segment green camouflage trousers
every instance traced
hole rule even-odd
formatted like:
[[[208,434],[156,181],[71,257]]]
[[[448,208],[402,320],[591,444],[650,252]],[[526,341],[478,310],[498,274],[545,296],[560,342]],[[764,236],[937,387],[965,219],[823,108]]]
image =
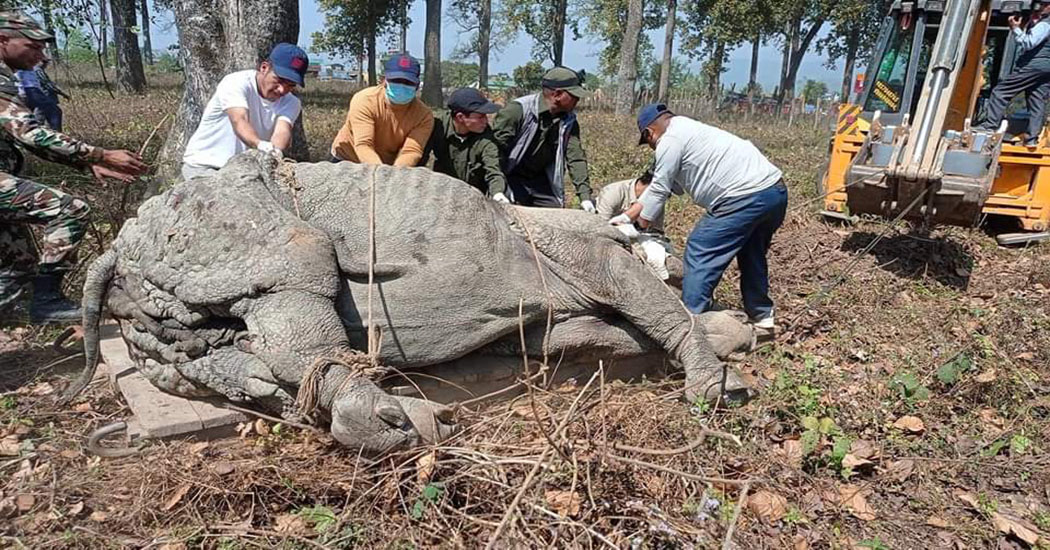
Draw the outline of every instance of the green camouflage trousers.
[[[59,190],[5,173],[0,172],[0,277],[22,278],[33,274],[37,260],[27,224],[43,225],[43,238],[40,244],[39,273],[52,273],[68,271],[75,257],[75,252],[87,228],[87,221],[90,210],[86,203]]]

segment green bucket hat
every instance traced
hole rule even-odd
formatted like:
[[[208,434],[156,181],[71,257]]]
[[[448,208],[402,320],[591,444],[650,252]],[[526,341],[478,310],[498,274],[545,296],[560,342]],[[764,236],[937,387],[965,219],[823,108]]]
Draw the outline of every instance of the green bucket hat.
[[[582,71],[577,72],[565,67],[554,67],[546,72],[543,77],[542,83],[542,87],[557,90],[565,90],[573,96],[577,98],[587,98],[593,94],[583,87],[584,75]]]
[[[46,41],[52,39],[53,35],[43,29],[37,21],[20,12],[14,11],[2,11],[0,14],[0,35],[11,37],[22,37],[39,41]]]

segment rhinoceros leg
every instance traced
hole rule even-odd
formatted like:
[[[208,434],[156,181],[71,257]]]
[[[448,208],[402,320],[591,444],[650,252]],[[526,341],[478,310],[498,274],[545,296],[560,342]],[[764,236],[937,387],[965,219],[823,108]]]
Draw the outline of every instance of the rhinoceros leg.
[[[677,296],[627,249],[625,238],[614,229],[578,211],[519,208],[515,211],[532,226],[531,233],[538,250],[553,262],[552,271],[578,293],[578,300],[612,309],[657,344],[682,365],[686,375],[686,396],[691,400],[701,397],[708,400],[718,399],[723,388],[734,399],[746,398],[747,386],[734,369],[725,368],[712,349],[702,323],[696,322]]]

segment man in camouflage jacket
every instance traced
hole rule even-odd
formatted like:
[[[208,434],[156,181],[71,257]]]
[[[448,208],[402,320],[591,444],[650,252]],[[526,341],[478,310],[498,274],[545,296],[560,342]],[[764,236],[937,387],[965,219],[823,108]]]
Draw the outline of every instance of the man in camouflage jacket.
[[[85,232],[89,208],[86,203],[59,190],[17,177],[16,173],[21,163],[20,149],[27,149],[44,159],[81,168],[89,167],[96,179],[111,178],[128,182],[147,169],[137,154],[121,150],[107,150],[93,146],[40,125],[18,94],[17,82],[13,71],[31,69],[44,59],[44,47],[51,36],[34,20],[18,12],[0,12],[0,315],[19,298],[29,280],[33,279],[33,299],[30,306],[30,318],[34,323],[79,321],[80,309],[61,295],[61,279],[70,267],[77,247]],[[40,244],[39,265],[33,278],[33,265],[37,260],[25,224],[43,225],[43,236]]]

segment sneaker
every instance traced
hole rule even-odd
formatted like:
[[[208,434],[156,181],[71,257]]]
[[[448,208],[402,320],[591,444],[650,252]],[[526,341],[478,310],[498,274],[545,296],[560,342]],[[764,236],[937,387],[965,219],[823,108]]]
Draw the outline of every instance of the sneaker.
[[[775,329],[774,316],[771,314],[759,320],[751,319],[750,321],[753,326],[760,329],[771,330]]]

